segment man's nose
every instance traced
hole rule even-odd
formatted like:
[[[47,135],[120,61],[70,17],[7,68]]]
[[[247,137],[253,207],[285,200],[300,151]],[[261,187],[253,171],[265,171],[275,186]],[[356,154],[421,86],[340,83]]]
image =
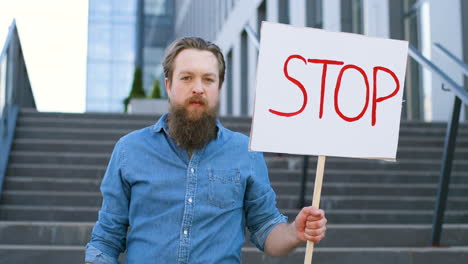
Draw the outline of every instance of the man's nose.
[[[195,94],[203,94],[204,92],[204,88],[201,80],[197,80],[194,84],[192,89],[192,93]]]

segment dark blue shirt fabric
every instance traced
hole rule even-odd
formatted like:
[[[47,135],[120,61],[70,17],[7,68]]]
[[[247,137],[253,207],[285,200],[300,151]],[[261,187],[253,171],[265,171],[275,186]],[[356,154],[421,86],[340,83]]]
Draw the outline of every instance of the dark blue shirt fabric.
[[[241,248],[245,241],[245,227],[249,229],[251,241],[261,250],[269,233],[276,225],[288,221],[277,209],[275,194],[270,185],[265,161],[261,153],[248,151],[248,136],[228,130],[217,121],[217,137],[202,149],[194,152],[191,157],[182,149],[176,145],[169,135],[165,114],[155,125],[135,131],[123,137],[116,143],[101,186],[103,201],[98,220],[94,227],[91,240],[86,248],[86,261],[96,264],[116,263],[120,253],[126,251],[126,263],[175,263],[180,264],[191,263],[241,263]]]

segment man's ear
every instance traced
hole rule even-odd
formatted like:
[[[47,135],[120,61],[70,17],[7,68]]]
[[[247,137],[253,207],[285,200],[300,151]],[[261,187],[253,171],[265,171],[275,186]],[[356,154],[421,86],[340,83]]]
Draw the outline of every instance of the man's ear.
[[[169,96],[170,92],[170,82],[168,78],[165,78],[165,87],[167,95]]]

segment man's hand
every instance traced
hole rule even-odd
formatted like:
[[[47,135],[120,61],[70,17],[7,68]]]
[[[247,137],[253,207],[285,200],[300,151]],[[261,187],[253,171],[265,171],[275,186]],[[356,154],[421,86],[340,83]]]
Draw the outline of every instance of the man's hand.
[[[294,224],[296,232],[298,239],[304,242],[309,241],[316,243],[320,242],[325,236],[327,219],[325,218],[325,214],[323,210],[310,207],[304,207],[299,213],[296,217]]]

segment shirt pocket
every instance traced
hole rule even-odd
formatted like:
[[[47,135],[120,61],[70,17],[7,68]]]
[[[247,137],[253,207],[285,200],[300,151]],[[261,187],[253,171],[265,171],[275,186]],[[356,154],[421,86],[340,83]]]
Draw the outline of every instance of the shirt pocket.
[[[240,169],[208,169],[209,182],[208,199],[210,203],[220,208],[224,209],[228,209],[234,206],[239,196],[241,184],[240,183]]]

